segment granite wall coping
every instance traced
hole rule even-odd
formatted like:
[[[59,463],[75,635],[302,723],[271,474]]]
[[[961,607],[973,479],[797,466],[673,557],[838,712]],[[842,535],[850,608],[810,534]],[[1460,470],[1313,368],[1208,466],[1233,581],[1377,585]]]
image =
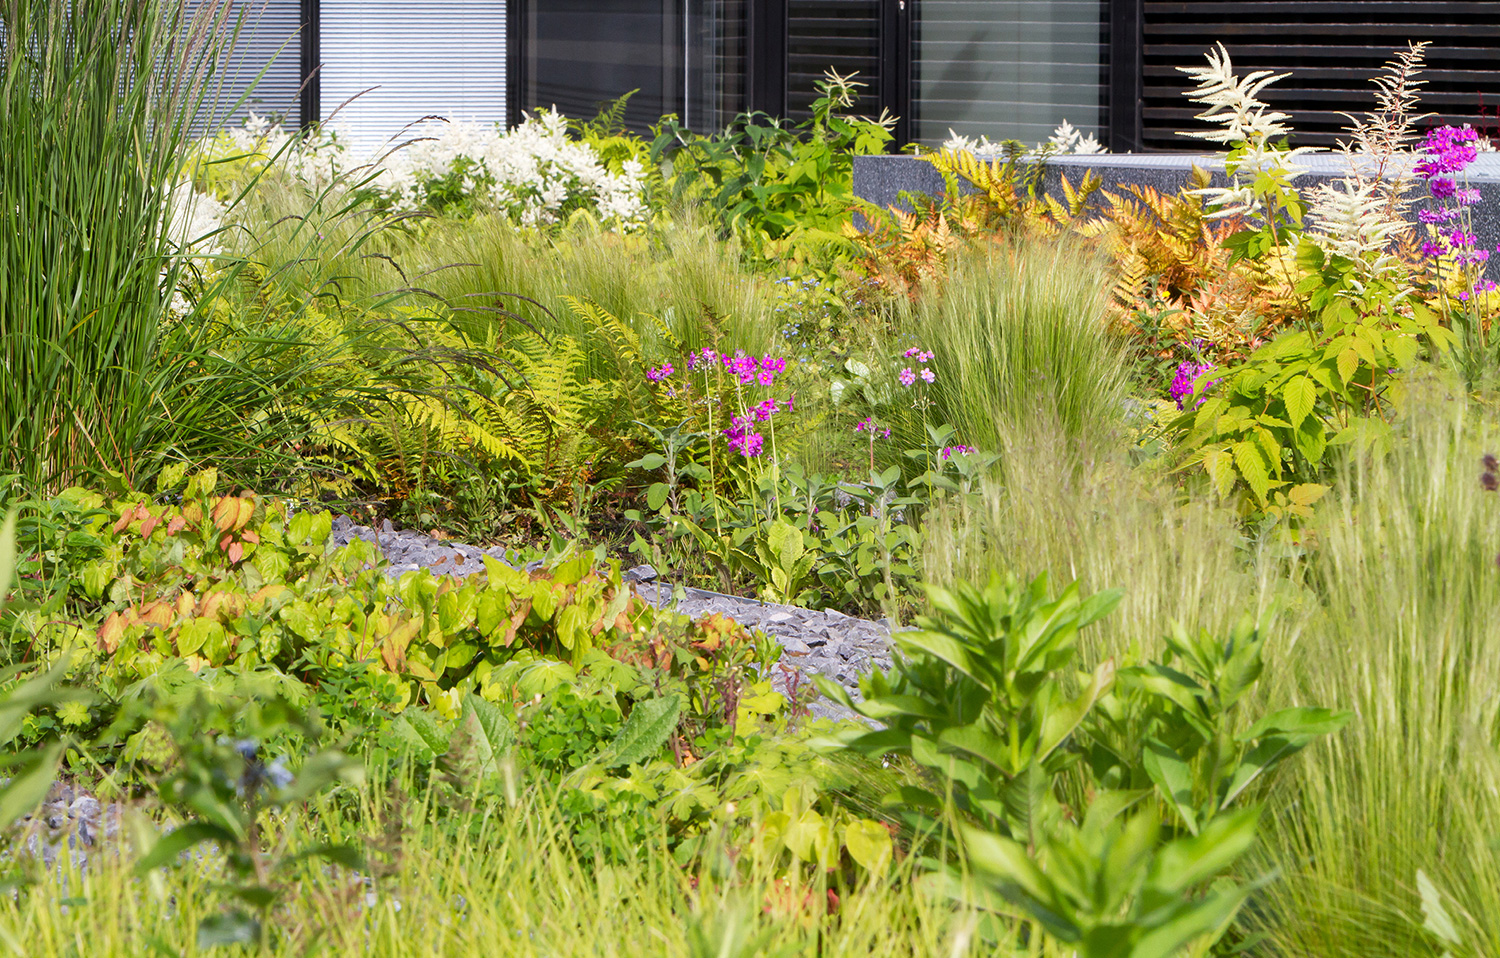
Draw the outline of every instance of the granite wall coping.
[[[1065,174],[1075,187],[1089,171],[1101,177],[1104,189],[1116,189],[1131,185],[1151,186],[1165,193],[1174,193],[1185,184],[1194,164],[1210,173],[1213,186],[1227,186],[1222,158],[1206,154],[1103,154],[1055,156],[1045,162],[1041,183],[1043,191],[1061,198],[1061,179]],[[945,188],[941,174],[924,158],[906,155],[854,156],[853,185],[856,196],[882,207],[898,206],[908,208],[899,195],[904,192],[940,195]],[[1472,220],[1478,246],[1493,251],[1500,242],[1500,153],[1481,154],[1467,171],[1469,186],[1479,189],[1481,199],[1472,209]],[[1352,158],[1336,152],[1301,156],[1297,163],[1308,170],[1293,182],[1305,192],[1316,184],[1341,178],[1348,172],[1350,162],[1369,163],[1369,158]]]

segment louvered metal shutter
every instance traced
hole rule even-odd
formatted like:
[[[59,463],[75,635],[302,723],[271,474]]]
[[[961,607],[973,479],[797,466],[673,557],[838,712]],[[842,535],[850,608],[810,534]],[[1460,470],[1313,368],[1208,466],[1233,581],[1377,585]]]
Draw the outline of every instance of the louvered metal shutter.
[[[880,0],[789,0],[787,12],[787,115],[796,121],[810,116],[810,105],[817,96],[816,84],[830,68],[841,74],[858,73],[860,81],[867,84],[857,108],[860,112],[877,113],[882,65],[880,54],[881,19]]]
[[[1469,123],[1500,136],[1500,3],[1481,0],[1220,0],[1213,2],[1159,2],[1144,2],[1142,131],[1146,149],[1193,149],[1192,142],[1174,133],[1204,126],[1191,118],[1198,110],[1181,95],[1191,84],[1175,67],[1203,64],[1203,53],[1217,41],[1225,44],[1238,73],[1262,69],[1294,74],[1265,90],[1264,100],[1291,115],[1297,145],[1332,146],[1348,121],[1339,112],[1358,114],[1374,109],[1370,79],[1408,40],[1430,40],[1421,109],[1437,113],[1434,123]]]
[[[233,46],[227,50],[222,85],[212,85],[197,127],[204,130],[224,124],[237,125],[252,113],[295,127],[303,123],[299,94],[302,85],[301,40],[302,3],[298,0],[245,0],[231,5],[225,16],[226,28],[233,31]],[[190,20],[204,4],[199,0],[186,0],[185,14]]]
[[[376,149],[423,116],[504,122],[506,118],[507,14],[506,0],[320,0],[321,109],[357,151]]]
[[[1088,133],[1099,130],[1105,98],[1106,5],[1098,0],[920,0],[916,29],[913,88],[916,140],[929,145],[943,141],[951,130],[963,135],[1018,139],[1029,144],[1044,141],[1064,119]]]

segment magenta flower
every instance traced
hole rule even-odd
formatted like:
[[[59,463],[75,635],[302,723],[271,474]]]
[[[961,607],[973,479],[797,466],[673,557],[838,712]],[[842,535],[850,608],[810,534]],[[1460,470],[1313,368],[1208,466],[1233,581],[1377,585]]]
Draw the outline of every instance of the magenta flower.
[[[669,361],[658,368],[648,370],[647,375],[648,380],[655,382],[659,382],[671,376],[675,369]],[[689,361],[691,364],[691,357]]]
[[[1456,183],[1452,177],[1435,177],[1428,182],[1430,194],[1435,198],[1444,199],[1452,197],[1456,191]]]
[[[1195,394],[1194,383],[1202,375],[1216,367],[1210,362],[1198,363],[1186,361],[1179,365],[1170,388],[1170,394],[1180,410],[1185,408],[1185,399],[1196,397],[1195,406],[1200,405],[1207,398],[1199,394]],[[1221,380],[1214,380],[1203,384],[1204,392]]]
[[[1429,240],[1422,243],[1421,251],[1423,256],[1429,258],[1436,258],[1441,256],[1444,252],[1444,248],[1438,244]]]
[[[953,456],[974,453],[975,449],[966,445],[958,445],[954,446],[946,447],[940,452],[940,458],[944,461],[950,460]]]
[[[914,384],[916,377],[915,373],[908,367],[902,369],[898,377],[902,385],[908,387]]]

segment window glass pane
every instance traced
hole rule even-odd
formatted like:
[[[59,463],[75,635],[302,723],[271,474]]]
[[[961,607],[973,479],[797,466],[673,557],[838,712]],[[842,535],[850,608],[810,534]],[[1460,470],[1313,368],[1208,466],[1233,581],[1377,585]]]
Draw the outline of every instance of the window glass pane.
[[[1104,3],[1099,0],[921,0],[916,34],[913,91],[916,140],[931,145],[946,139],[950,129],[962,135],[1017,139],[1030,144],[1044,141],[1064,119],[1085,132],[1101,133],[1106,80]]]

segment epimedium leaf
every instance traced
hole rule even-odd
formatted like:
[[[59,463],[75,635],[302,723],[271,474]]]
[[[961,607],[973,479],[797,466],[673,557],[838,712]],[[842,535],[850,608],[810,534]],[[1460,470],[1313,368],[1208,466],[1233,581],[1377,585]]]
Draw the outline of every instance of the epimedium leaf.
[[[614,739],[601,756],[600,763],[606,767],[615,767],[643,762],[655,756],[666,744],[676,727],[680,713],[681,701],[677,695],[672,694],[638,703]]]
[[[893,845],[889,830],[879,822],[867,819],[858,819],[849,823],[845,828],[844,843],[855,862],[873,875],[884,875],[892,859]]]

